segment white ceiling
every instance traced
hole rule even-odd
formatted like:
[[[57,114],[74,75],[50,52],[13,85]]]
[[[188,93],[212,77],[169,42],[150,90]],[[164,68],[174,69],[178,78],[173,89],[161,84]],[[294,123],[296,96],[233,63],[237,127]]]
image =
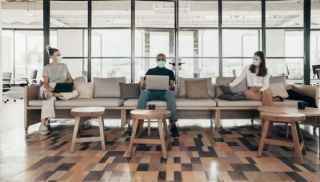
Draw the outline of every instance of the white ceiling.
[[[2,8],[1,12],[3,16],[3,23],[5,27],[42,28],[42,1],[38,0],[29,1],[27,0],[7,0],[7,2],[2,2]],[[197,0],[193,1],[180,1],[180,25],[188,27],[198,26],[200,27],[209,26],[217,26],[218,17],[217,16],[217,1],[204,1]],[[174,23],[174,7],[172,2],[138,1],[136,5],[136,26],[163,27],[173,27]],[[223,26],[257,26],[261,25],[260,1],[247,1],[236,0],[232,1],[223,1]],[[130,26],[130,1],[97,1],[93,3],[93,25],[107,27],[125,27]],[[279,0],[277,1],[267,1],[266,11],[267,9],[267,26],[302,26],[303,18],[303,0]],[[73,27],[86,26],[87,20],[87,9],[86,2],[82,1],[64,2],[56,1],[51,3],[51,26],[56,27]],[[320,0],[313,0],[312,9],[313,16],[312,21],[314,27],[320,27]]]

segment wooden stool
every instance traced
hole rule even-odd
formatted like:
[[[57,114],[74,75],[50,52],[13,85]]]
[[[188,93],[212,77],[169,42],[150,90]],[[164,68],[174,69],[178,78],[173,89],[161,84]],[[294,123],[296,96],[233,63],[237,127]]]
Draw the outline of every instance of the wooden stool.
[[[168,129],[166,121],[166,119],[170,116],[170,112],[166,110],[134,110],[132,111],[131,112],[131,116],[133,120],[133,128],[129,146],[128,150],[125,155],[127,157],[131,157],[133,152],[134,152],[133,148],[135,144],[150,144],[161,145],[163,158],[167,158],[167,153]],[[158,123],[159,135],[159,139],[139,138],[138,138],[141,132],[142,131],[138,128],[142,128],[144,122],[146,119],[149,123],[152,119],[156,119]]]
[[[260,115],[262,123],[262,131],[259,145],[258,154],[260,157],[262,154],[264,145],[266,144],[282,146],[291,147],[293,147],[295,157],[298,162],[303,163],[303,158],[302,153],[303,145],[304,147],[303,141],[300,141],[299,136],[299,123],[305,120],[305,114],[299,113],[277,113],[265,112],[261,112]],[[270,133],[273,123],[282,123],[286,124],[291,125],[292,141],[284,140],[280,140],[272,139]]]
[[[105,108],[103,107],[80,107],[78,108],[73,108],[71,111],[71,115],[75,117],[75,123],[72,140],[71,151],[72,152],[74,152],[76,143],[93,142],[97,142],[97,141],[101,142],[102,151],[106,149],[105,142],[104,133],[103,122],[103,117],[105,110]],[[80,137],[82,138],[77,137],[79,130],[80,121],[81,117],[90,118],[97,118],[97,120],[99,124],[100,136],[98,137]]]

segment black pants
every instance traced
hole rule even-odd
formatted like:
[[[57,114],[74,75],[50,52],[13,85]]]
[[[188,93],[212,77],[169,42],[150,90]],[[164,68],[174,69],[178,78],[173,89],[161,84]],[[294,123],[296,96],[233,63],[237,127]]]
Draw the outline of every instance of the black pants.
[[[304,101],[307,105],[307,107],[312,107],[316,108],[317,107],[316,104],[315,99],[311,97],[301,94],[295,91],[290,89],[289,91],[288,89],[288,95],[289,95],[288,99],[291,100],[297,100]]]

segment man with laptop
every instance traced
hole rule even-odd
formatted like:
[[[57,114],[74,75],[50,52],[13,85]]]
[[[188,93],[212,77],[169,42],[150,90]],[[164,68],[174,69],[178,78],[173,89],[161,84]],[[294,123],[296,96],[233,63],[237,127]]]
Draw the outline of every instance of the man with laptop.
[[[175,87],[175,76],[173,72],[165,67],[166,63],[166,55],[161,53],[157,55],[157,66],[148,70],[144,79],[141,83],[142,88],[146,88],[141,92],[138,103],[138,109],[145,109],[148,101],[157,100],[166,101],[167,107],[171,112],[170,121],[170,129],[172,137],[178,137],[179,135],[176,125],[177,118],[176,117],[176,99],[174,91]]]

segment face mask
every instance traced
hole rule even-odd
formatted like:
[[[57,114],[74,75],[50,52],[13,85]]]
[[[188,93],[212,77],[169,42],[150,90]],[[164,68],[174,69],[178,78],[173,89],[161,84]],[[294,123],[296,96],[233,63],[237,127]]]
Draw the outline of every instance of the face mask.
[[[61,62],[62,61],[62,57],[60,56],[58,56],[57,59],[58,62]]]
[[[166,61],[157,61],[158,68],[159,67],[161,68],[165,67],[166,63]]]

